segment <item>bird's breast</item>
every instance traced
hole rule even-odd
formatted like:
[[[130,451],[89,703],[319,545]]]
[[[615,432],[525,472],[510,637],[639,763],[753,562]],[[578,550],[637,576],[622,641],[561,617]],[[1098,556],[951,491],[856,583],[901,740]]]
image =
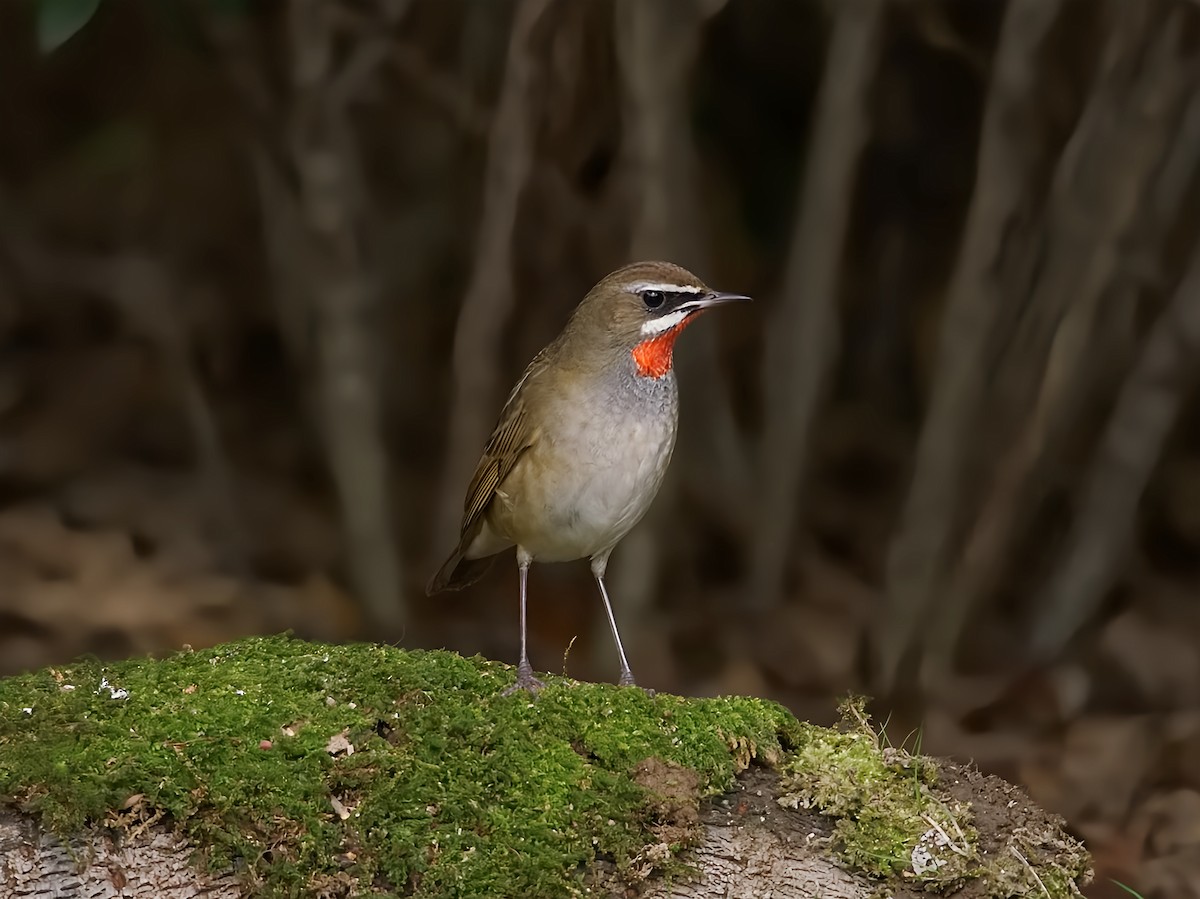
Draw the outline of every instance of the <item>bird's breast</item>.
[[[617,384],[593,392],[589,398],[567,395],[546,411],[553,413],[540,425],[538,439],[497,491],[489,519],[490,525],[542,561],[565,561],[589,556],[611,548],[643,517],[658,491],[672,455],[675,440],[678,401],[673,376],[652,382],[649,386]]]

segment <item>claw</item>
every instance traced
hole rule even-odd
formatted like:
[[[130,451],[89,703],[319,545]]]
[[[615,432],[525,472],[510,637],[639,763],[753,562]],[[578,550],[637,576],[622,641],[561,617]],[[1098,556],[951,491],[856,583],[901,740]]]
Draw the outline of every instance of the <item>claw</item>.
[[[622,672],[618,681],[618,685],[624,687],[634,687],[640,689],[649,697],[653,698],[656,692],[652,689],[638,686],[631,672],[627,670]]]
[[[502,695],[511,695],[520,690],[523,690],[535,697],[538,692],[545,687],[544,682],[534,676],[532,668],[525,663],[518,666],[516,682],[504,690]]]

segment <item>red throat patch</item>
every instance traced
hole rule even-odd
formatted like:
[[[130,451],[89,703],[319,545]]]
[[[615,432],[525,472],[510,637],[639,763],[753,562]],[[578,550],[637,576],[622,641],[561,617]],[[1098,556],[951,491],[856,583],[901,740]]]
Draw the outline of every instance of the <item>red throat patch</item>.
[[[676,326],[662,333],[640,343],[633,348],[632,355],[640,376],[656,379],[661,378],[672,369],[674,344],[681,331],[704,310],[697,310],[688,316]]]

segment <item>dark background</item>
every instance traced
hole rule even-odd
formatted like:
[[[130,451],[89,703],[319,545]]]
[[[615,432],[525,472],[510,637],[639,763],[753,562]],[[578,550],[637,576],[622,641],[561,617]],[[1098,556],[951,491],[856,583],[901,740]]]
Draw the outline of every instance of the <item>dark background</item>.
[[[507,561],[469,592],[426,599],[422,586],[453,544],[465,486],[507,390],[596,279],[632,258],[668,258],[758,302],[707,316],[679,344],[683,426],[669,479],[649,516],[614,553],[609,582],[638,680],[661,691],[764,694],[824,722],[847,691],[868,692],[893,741],[967,759],[1022,784],[1087,840],[1099,867],[1089,897],[1128,896],[1110,877],[1158,899],[1200,897],[1200,423],[1195,396],[1200,337],[1200,6],[1188,0],[652,0],[100,0],[0,3],[0,674],[61,662],[83,652],[114,658],[287,629],[322,640],[376,639],[516,659],[516,567]],[[530,581],[534,667],[611,680],[617,665],[587,566],[535,566]]]

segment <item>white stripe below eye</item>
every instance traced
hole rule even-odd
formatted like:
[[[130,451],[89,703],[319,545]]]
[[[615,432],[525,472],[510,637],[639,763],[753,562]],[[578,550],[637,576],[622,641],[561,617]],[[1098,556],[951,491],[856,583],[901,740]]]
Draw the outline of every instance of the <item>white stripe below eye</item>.
[[[628,285],[628,291],[635,293],[639,293],[650,290],[668,293],[676,293],[699,294],[704,292],[704,288],[692,285],[684,285],[662,282],[636,282]]]
[[[679,325],[694,310],[686,309],[681,309],[663,316],[646,321],[641,327],[641,333],[646,336],[661,334]]]

